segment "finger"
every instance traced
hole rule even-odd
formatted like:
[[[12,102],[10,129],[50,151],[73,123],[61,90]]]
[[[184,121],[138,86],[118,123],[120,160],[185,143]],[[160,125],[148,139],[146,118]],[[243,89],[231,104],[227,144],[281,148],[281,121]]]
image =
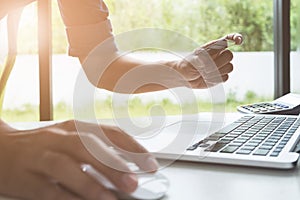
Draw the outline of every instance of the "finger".
[[[229,76],[230,75],[226,74],[224,75],[212,77],[208,78],[210,79],[205,80],[208,85],[212,84],[210,85],[214,86],[215,86],[215,85],[220,83],[225,82],[228,80]]]
[[[229,34],[225,36],[224,35],[224,39],[232,41],[234,41],[236,45],[241,45],[243,42],[243,36],[241,34],[237,33],[232,33],[230,34]]]
[[[86,158],[84,159],[92,164],[99,164],[99,160],[105,165],[107,165],[120,171],[129,172],[130,170],[126,164],[112,149],[108,148],[104,142],[105,140],[109,141],[100,126],[94,124],[73,120],[68,121],[50,126],[46,129],[45,129],[44,133],[47,133],[48,138],[51,138],[52,142],[51,143],[56,145],[52,150],[58,150],[63,153],[74,156],[78,159]],[[49,132],[52,134],[48,134]]]
[[[206,51],[208,55],[210,55],[213,59],[224,50],[228,47],[227,41],[225,39],[221,38],[222,39],[214,40],[202,46],[200,49],[196,49],[198,50],[198,53],[201,48],[202,51]]]
[[[102,126],[104,132],[111,143],[113,143],[118,150],[123,155],[128,159],[132,161],[138,165],[142,170],[149,172],[156,172],[159,166],[156,160],[152,154],[151,154],[141,145],[132,137],[120,129],[115,127],[114,128],[109,126]]]
[[[213,72],[207,74],[203,74],[204,79],[208,79],[212,77],[215,77],[225,75],[231,73],[233,71],[233,67],[232,63],[228,63],[217,70]]]
[[[130,169],[127,165],[125,161],[114,151],[105,144],[97,137],[91,134],[85,134],[81,133],[80,136],[75,134],[66,136],[65,140],[61,144],[62,147],[57,147],[61,152],[65,153],[75,159],[79,163],[91,164],[94,168],[100,172],[111,181],[114,185],[120,189],[125,192],[132,192],[136,189],[137,185],[137,180],[136,175],[132,173]]]
[[[243,42],[243,37],[241,34],[237,33],[231,33],[219,39],[211,41],[207,43],[200,48],[198,49],[203,49],[207,51],[210,56],[211,54],[212,58],[213,58],[228,47],[228,41],[232,41],[236,44],[234,45],[241,45]]]
[[[201,63],[198,62],[198,56],[190,55],[187,57],[177,65],[174,68],[176,71],[183,75],[183,80],[185,81],[189,81],[194,80],[200,77],[199,69],[197,68],[202,68]]]
[[[229,75],[227,74],[223,75],[222,74],[222,78],[223,82],[225,82],[229,79]]]
[[[153,155],[152,155],[141,145],[133,138],[117,127],[111,126],[106,126],[104,125],[100,126],[96,124],[89,123],[78,121],[70,121],[58,125],[62,128],[67,128],[67,130],[85,132],[92,133],[104,141],[108,146],[113,146],[120,151],[127,158],[134,162],[143,170],[149,172],[155,172],[158,168],[158,164]],[[78,124],[75,126],[74,123]],[[77,126],[77,130],[76,127]]]
[[[228,80],[229,76],[226,74],[221,76],[212,77],[208,79],[200,78],[191,82],[192,88],[196,89],[200,89],[212,87],[220,83],[225,82]]]
[[[233,57],[233,53],[229,50],[225,50],[215,59],[215,63],[218,68],[220,68],[227,64],[231,61],[232,61]]]
[[[45,177],[35,173],[29,173],[27,178],[25,177],[27,181],[21,185],[23,186],[19,188],[20,189],[14,191],[15,197],[22,198],[22,199],[41,200],[41,199],[46,200],[80,200],[81,198],[66,190],[62,189],[59,185]],[[20,182],[17,184],[21,184]]]
[[[203,49],[210,49],[223,50],[227,47],[227,43],[225,38],[219,38],[219,39],[211,41],[202,46]]]
[[[219,69],[219,73],[222,75],[225,75],[231,73],[233,70],[233,64],[231,63],[229,63]]]
[[[142,170],[149,172],[153,172],[157,170],[158,168],[158,164],[153,155],[151,154],[141,145],[132,137],[117,127],[109,126],[102,125],[101,128],[105,136],[104,138],[102,134],[98,135],[100,134],[95,131],[92,132],[96,134],[100,137],[105,141],[107,145],[114,147],[121,155],[125,156],[126,159],[132,161],[138,165]],[[99,129],[99,126],[95,127],[96,126],[92,124],[88,124],[88,126],[91,126],[89,130],[91,131],[91,128],[95,129],[95,128]]]
[[[200,52],[196,55],[189,56],[187,57],[187,61],[189,62],[191,67],[185,67],[189,69],[193,68],[194,70],[191,71],[196,74],[197,74],[197,76],[193,76],[195,77],[189,81],[194,80],[200,77],[200,74],[205,73],[213,72],[213,71],[217,70],[217,68],[216,63],[215,63],[213,58],[205,51],[201,51],[203,52]]]
[[[89,200],[99,199],[104,199],[102,200],[110,199],[115,199],[114,195],[108,190],[104,187],[95,181],[94,179],[83,172],[80,167],[80,164],[76,162],[69,157],[65,155],[58,153],[50,152],[46,152],[43,156],[41,160],[37,163],[37,169],[43,174],[53,179],[70,191],[85,199],[91,199]]]

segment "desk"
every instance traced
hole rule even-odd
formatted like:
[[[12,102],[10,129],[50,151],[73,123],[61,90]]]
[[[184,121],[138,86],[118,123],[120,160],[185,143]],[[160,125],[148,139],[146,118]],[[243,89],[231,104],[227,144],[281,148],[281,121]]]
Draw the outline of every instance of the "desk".
[[[300,200],[300,164],[298,161],[298,166],[291,170],[277,170],[245,167],[231,166],[185,162],[178,161],[160,171],[169,178],[171,184],[167,196],[162,200],[197,200],[201,199],[206,200],[259,200]],[[0,197],[0,200],[9,200],[8,198]],[[31,124],[25,124],[22,128]]]

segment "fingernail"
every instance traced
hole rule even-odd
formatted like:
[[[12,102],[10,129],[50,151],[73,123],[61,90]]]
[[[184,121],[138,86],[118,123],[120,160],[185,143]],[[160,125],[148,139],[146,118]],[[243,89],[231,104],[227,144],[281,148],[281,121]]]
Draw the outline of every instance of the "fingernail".
[[[155,158],[153,157],[148,157],[145,163],[146,166],[149,171],[156,171],[158,169],[159,165]]]
[[[100,195],[100,198],[98,199],[103,200],[116,200],[116,198],[111,192],[107,192],[103,191]]]
[[[238,36],[237,39],[237,44],[242,44],[242,40],[243,42],[242,37]]]
[[[122,178],[122,181],[125,186],[131,191],[134,191],[137,186],[138,182],[138,180],[135,174],[124,174]]]

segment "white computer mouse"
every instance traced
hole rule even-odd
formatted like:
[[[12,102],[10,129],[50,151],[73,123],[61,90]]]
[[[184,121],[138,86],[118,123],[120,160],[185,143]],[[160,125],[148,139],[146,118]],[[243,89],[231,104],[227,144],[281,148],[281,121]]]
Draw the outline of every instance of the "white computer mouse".
[[[118,190],[108,179],[96,170],[90,165],[86,164],[85,164],[81,166],[82,170],[87,173],[93,177],[103,185],[114,192],[118,198],[123,199],[134,199],[153,200],[162,198],[166,193],[169,187],[169,180],[162,174],[158,172],[154,174],[145,173],[139,174],[137,174],[138,178],[138,186],[136,190],[132,193],[131,194],[127,194]]]

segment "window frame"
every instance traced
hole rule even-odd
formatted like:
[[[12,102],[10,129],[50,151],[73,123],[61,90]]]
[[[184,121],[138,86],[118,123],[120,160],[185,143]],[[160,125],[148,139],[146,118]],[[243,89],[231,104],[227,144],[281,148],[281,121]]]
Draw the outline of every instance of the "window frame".
[[[274,35],[274,99],[284,95],[290,92],[290,63],[290,50],[291,46],[290,23],[290,0],[273,0],[274,16],[274,29],[273,27]]]
[[[39,59],[39,73],[40,95],[40,104],[39,115],[40,121],[48,121],[53,120],[53,108],[52,85],[52,13],[51,0],[38,0],[38,37]]]

